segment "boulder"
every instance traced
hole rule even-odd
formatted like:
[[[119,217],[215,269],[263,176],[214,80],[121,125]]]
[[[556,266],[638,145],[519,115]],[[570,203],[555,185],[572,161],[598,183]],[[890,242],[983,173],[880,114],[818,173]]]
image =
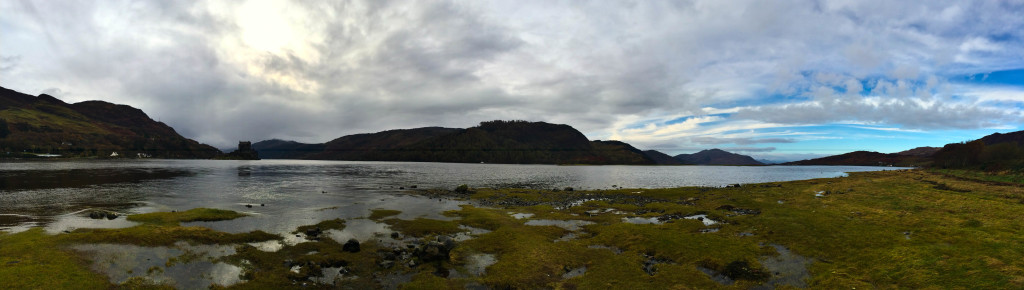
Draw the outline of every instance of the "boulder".
[[[360,243],[356,240],[354,239],[350,239],[343,245],[342,250],[348,252],[356,253],[360,251]]]

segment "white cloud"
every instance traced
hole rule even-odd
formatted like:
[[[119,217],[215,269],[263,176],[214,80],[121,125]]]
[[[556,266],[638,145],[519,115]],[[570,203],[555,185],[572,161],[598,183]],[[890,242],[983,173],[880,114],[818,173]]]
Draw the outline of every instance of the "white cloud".
[[[755,135],[778,128],[834,122],[860,122],[884,128],[992,128],[1021,124],[1020,112],[983,106],[985,101],[1021,99],[1013,90],[988,87],[959,91],[944,80],[958,75],[1024,67],[1024,20],[1020,3],[993,1],[774,1],[600,2],[502,1],[480,2],[416,1],[202,1],[138,2],[0,2],[0,85],[33,94],[60,87],[66,101],[100,99],[137,106],[202,142],[230,144],[231,140],[282,138],[318,143],[345,134],[429,125],[468,126],[487,119],[514,118],[572,124],[589,135],[641,142],[692,142],[694,136],[718,137],[746,130]],[[740,143],[775,137],[728,136]],[[671,126],[664,122],[684,116],[697,117]]]

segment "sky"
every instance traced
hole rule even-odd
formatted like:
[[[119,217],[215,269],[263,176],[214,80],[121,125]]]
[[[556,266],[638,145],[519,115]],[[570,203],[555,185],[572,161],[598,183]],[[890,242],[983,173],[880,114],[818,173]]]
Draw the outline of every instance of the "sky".
[[[496,118],[570,124],[592,139],[625,141],[641,149],[656,149],[673,155],[717,148],[770,160],[792,160],[864,150],[892,153],[920,146],[935,146],[976,139],[992,133],[1019,131],[1024,123],[1024,1],[720,1],[313,1],[0,1],[0,86],[34,95],[46,93],[69,103],[94,100],[130,105],[175,128],[181,135],[225,149],[242,140],[284,139],[318,144],[348,134],[430,126],[466,128]]]

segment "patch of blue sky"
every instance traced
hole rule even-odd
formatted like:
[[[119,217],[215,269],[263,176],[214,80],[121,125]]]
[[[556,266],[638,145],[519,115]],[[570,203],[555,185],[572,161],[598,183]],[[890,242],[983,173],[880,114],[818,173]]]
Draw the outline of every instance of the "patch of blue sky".
[[[996,132],[1011,132],[1017,129],[1005,129],[1001,130],[993,129],[951,130],[919,131],[904,130],[897,128],[852,124],[830,124],[824,125],[801,127],[802,131],[808,133],[796,137],[800,142],[774,145],[778,151],[785,151],[827,154],[840,154],[855,151],[873,151],[885,153],[893,153],[924,146],[941,147],[947,144],[974,140]]]
[[[972,84],[995,85],[1003,85],[1024,87],[1024,68],[1019,69],[1005,70],[986,73],[973,74],[959,77],[953,79],[954,81]]]
[[[663,125],[671,125],[685,122],[692,119],[708,117],[720,117],[726,119],[733,114],[725,113],[721,113],[719,114],[700,115],[690,116],[686,116],[673,119],[664,122]],[[701,123],[704,124],[710,124],[719,123],[719,121],[715,121],[717,122],[713,122]],[[643,127],[647,124],[640,124],[636,127]]]
[[[987,101],[979,103],[980,107],[981,106],[995,107],[1005,109],[1013,109],[1024,110],[1024,102],[1020,101],[1000,100],[996,101]]]

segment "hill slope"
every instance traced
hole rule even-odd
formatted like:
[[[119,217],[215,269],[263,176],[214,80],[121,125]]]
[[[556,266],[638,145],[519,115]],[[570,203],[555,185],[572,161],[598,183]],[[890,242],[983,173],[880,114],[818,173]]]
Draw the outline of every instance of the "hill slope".
[[[257,151],[262,159],[303,159],[311,155],[320,153],[324,151],[325,144],[309,144],[292,141],[281,140],[277,139],[273,139],[259,142],[252,144],[253,149]]]
[[[680,165],[684,163],[675,158],[671,156],[656,150],[646,150],[642,152],[651,159],[657,164],[662,165]]]
[[[392,130],[375,133],[348,135],[325,143],[321,152],[309,154],[295,153],[305,159],[385,161],[407,161],[430,162],[534,164],[654,164],[655,162],[640,151],[626,143],[615,141],[590,141],[582,133],[567,125],[520,121],[484,121],[478,126],[465,129],[434,127]],[[256,149],[264,152],[268,147],[261,146],[275,144],[288,148],[299,146],[294,144],[269,143],[257,142]]]
[[[121,156],[136,156],[138,152],[161,158],[210,158],[222,153],[218,149],[183,137],[172,128],[161,122],[154,121],[140,110],[126,105],[120,105],[99,101],[91,101],[69,104],[45,94],[35,97],[0,87],[0,147],[5,155],[25,152],[59,154],[66,156],[107,156],[116,151]]]
[[[732,153],[718,149],[710,149],[691,154],[680,154],[673,157],[684,164],[707,165],[765,165],[749,156]]]

